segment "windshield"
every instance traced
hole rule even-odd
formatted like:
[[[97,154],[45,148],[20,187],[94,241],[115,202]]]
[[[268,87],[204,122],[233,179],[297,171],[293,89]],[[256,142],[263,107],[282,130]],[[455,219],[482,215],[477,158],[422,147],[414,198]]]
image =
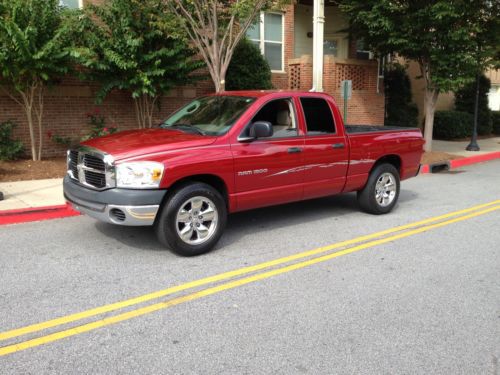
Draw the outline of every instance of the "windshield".
[[[248,107],[255,101],[255,98],[234,96],[209,96],[196,99],[176,112],[161,124],[160,127],[166,129],[174,129],[206,135],[221,135],[227,132]]]

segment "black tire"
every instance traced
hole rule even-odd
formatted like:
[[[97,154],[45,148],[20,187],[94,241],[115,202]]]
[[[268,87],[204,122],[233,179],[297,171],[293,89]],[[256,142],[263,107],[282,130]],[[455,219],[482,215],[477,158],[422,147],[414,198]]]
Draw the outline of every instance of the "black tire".
[[[200,255],[209,251],[214,247],[222,235],[227,221],[227,210],[225,201],[219,192],[210,185],[203,183],[194,182],[182,186],[172,192],[164,204],[155,223],[155,230],[158,240],[165,246],[169,248],[174,252],[180,255],[187,256],[193,256]],[[201,225],[204,228],[210,228],[212,221],[203,221],[203,216],[194,215],[197,211],[192,200],[199,201],[201,197],[202,204],[199,213],[207,212],[205,219],[208,218],[209,208],[216,212],[215,220],[216,222],[213,230],[207,230],[207,235],[206,240],[202,238],[196,227]],[[182,223],[178,221],[178,214],[185,216],[187,211],[189,215],[188,223]],[[191,230],[191,237],[184,240],[181,236],[181,233],[185,228],[187,236]],[[193,243],[199,240],[204,242],[199,243]],[[185,209],[191,207],[191,211]]]
[[[384,163],[376,166],[372,171],[364,188],[357,193],[357,197],[360,208],[365,212],[378,215],[388,213],[393,209],[397,202],[400,191],[400,179],[398,170],[391,164]],[[377,198],[377,182],[382,182],[381,178],[387,178],[387,176],[392,176],[395,189],[394,195],[388,194],[383,194],[380,198],[381,202]],[[387,195],[387,203],[384,197]]]

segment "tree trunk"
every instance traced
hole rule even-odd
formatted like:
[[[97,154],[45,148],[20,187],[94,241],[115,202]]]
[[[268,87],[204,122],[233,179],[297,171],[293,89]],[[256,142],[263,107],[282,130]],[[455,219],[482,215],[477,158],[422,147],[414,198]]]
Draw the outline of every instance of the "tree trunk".
[[[428,152],[432,150],[432,146],[433,130],[434,119],[435,109],[439,92],[437,89],[433,89],[427,88],[425,92],[424,101],[425,124],[424,127],[424,138],[425,140],[424,151]]]
[[[151,128],[153,124],[153,119],[154,107],[159,96],[152,97],[146,94],[144,94],[138,98],[134,98],[134,102],[136,114],[137,124],[140,129]]]
[[[22,99],[22,105],[25,112],[28,124],[29,132],[30,136],[30,140],[32,159],[33,161],[37,161],[39,156],[36,145],[35,129],[34,128],[33,113],[34,89],[35,88],[31,87],[24,91],[18,91]]]
[[[214,84],[215,92],[219,93],[225,90],[225,74],[224,74],[220,71],[220,67],[216,66],[214,69],[214,71],[210,71],[211,77]]]
[[[16,90],[21,99],[18,99],[14,93],[3,87],[1,87],[11,99],[22,107],[25,113],[29,131],[30,139],[30,144],[32,160],[35,161],[41,160],[42,156],[43,136],[43,125],[42,121],[43,117],[43,105],[44,103],[43,82],[36,82],[24,90]],[[38,148],[35,132],[34,116],[36,116],[38,129]]]
[[[37,97],[37,105],[34,106],[34,111],[37,118],[38,128],[39,132],[38,133],[39,138],[38,151],[38,160],[42,160],[43,138],[43,121],[42,123],[43,118],[44,98],[43,85],[40,83],[35,90],[35,94]]]

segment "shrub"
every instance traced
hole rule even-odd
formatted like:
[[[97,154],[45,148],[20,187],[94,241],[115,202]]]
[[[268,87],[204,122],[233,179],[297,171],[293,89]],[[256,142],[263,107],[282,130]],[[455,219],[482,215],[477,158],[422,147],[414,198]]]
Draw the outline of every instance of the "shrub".
[[[8,121],[0,124],[0,160],[14,160],[18,158],[22,155],[23,151],[23,145],[21,141],[12,139],[12,135],[13,129],[15,125],[12,122]]]
[[[258,47],[248,40],[244,38],[235,49],[234,53],[226,74],[226,90],[272,89],[270,66],[262,55]]]
[[[469,137],[472,133],[473,123],[473,115],[467,112],[453,111],[436,111],[434,119],[434,138],[439,139],[446,140]]]
[[[405,67],[399,64],[393,64],[385,71],[384,78],[384,87],[386,99],[386,115],[384,124],[388,126],[393,126],[418,127],[418,108],[412,101],[411,84],[408,76]]]
[[[86,114],[89,123],[90,129],[90,133],[84,136],[80,141],[85,141],[91,139],[103,136],[112,134],[118,131],[117,127],[113,125],[114,126],[106,127],[105,117],[101,115],[99,110],[97,107],[94,111]]]
[[[483,75],[480,79],[478,111],[478,135],[487,135],[492,133],[491,111],[488,106],[488,93],[490,89],[491,83],[489,79]],[[476,91],[477,86],[475,81],[473,81],[455,93],[455,110],[460,111],[467,112],[471,114],[474,114]]]
[[[491,114],[492,123],[493,133],[496,135],[500,135],[500,111],[492,111]]]

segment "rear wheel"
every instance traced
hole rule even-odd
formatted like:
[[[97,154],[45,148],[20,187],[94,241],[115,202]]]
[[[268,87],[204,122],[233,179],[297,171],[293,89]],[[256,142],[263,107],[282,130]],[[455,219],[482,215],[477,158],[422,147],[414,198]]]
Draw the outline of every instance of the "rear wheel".
[[[367,183],[363,189],[359,191],[357,196],[360,207],[366,212],[374,214],[384,214],[390,212],[396,204],[399,196],[400,188],[400,180],[398,170],[391,164],[380,164],[374,168],[369,177]]]
[[[199,255],[209,251],[214,247],[222,235],[227,219],[227,211],[225,202],[219,192],[211,186],[203,183],[193,183],[177,189],[166,202],[155,224],[155,230],[158,238],[161,243],[180,255],[189,256]]]

